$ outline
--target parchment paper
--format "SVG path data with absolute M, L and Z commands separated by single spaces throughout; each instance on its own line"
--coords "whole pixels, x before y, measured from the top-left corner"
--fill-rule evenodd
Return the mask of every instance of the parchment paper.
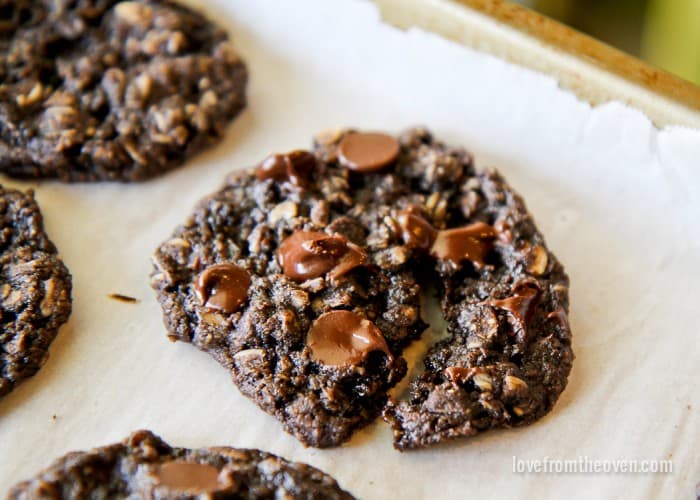
M 119 441 L 135 429 L 150 428 L 173 444 L 194 447 L 224 445 L 260 448 L 321 467 L 360 498 L 691 498 L 700 479 L 698 360 L 700 337 L 698 327 L 700 236 L 700 132 L 683 129 L 656 130 L 642 114 L 617 103 L 594 109 L 558 88 L 554 80 L 418 31 L 402 32 L 381 23 L 376 7 L 364 1 L 209 0 L 200 7 L 229 29 L 250 67 L 250 107 L 229 130 L 225 142 L 172 174 L 142 185 L 64 185 L 57 183 L 21 183 L 2 178 L 5 185 L 36 188 L 49 232 L 74 276 L 74 313 L 52 347 L 48 365 L 0 402 L 0 494 L 68 451 Z M 396 131 L 415 124 L 426 124 L 442 139 L 471 148 L 480 166 L 498 166 L 525 198 L 548 242 L 569 270 L 572 286 L 572 323 L 577 357 L 569 385 L 551 415 L 531 427 L 489 434 L 438 448 L 402 454 L 392 449 L 389 428 L 380 421 L 359 433 L 348 445 L 332 450 L 305 449 L 278 424 L 237 392 L 227 373 L 212 358 L 188 345 L 166 341 L 160 308 L 148 284 L 151 251 L 188 215 L 197 199 L 219 187 L 226 172 L 255 164 L 269 152 L 309 146 L 312 134 L 338 125 Z M 513 457 L 520 459 L 673 459 L 672 474 L 513 474 Z M 106 298 L 112 292 L 136 296 L 140 304 L 125 304 Z

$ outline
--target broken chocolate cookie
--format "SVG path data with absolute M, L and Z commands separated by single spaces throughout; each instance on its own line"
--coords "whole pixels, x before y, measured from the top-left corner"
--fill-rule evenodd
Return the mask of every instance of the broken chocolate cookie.
M 134 433 L 123 442 L 82 452 L 73 452 L 57 460 L 34 478 L 16 485 L 9 492 L 8 499 L 42 498 L 47 499 L 78 498 L 155 498 L 170 499 L 203 498 L 267 499 L 271 498 L 300 499 L 323 499 L 352 500 L 352 496 L 341 488 L 335 480 L 318 469 L 302 463 L 290 462 L 272 454 L 252 449 L 238 449 L 226 447 L 191 449 L 172 447 L 151 432 L 143 430 Z
M 491 429 L 529 424 L 549 411 L 564 388 L 573 358 L 568 320 L 568 279 L 557 259 L 548 250 L 522 200 L 494 170 L 477 171 L 467 151 L 446 146 L 419 128 L 395 138 L 386 134 L 340 131 L 319 136 L 312 151 L 270 156 L 254 171 L 233 175 L 221 191 L 201 203 L 195 214 L 156 253 L 153 286 L 158 291 L 170 337 L 193 343 L 213 355 L 229 369 L 241 390 L 284 423 L 286 429 L 311 446 L 332 446 L 342 442 L 383 408 L 384 417 L 393 427 L 397 449 L 415 448 Z M 436 287 L 450 336 L 429 349 L 423 373 L 412 383 L 408 401 L 387 400 L 386 392 L 406 372 L 401 350 L 423 331 L 418 292 Z M 198 276 L 221 264 L 237 266 L 250 276 L 245 299 L 223 312 L 212 307 L 196 292 Z M 226 294 L 240 295 L 240 288 Z
M 42 215 L 31 191 L 25 193 L 0 187 L 0 214 L 2 226 L 0 233 L 0 352 L 0 397 L 6 395 L 21 381 L 34 375 L 47 360 L 50 345 L 58 333 L 59 327 L 67 321 L 71 311 L 71 276 L 63 263 L 59 258 L 55 247 L 44 231 Z
M 3 3 L 0 24 L 0 135 L 0 170 L 8 175 L 32 178 L 57 178 L 63 181 L 141 181 L 172 169 L 203 148 L 217 141 L 222 135 L 225 125 L 245 107 L 246 68 L 231 45 L 225 32 L 191 9 L 167 0 L 38 1 L 10 0 Z

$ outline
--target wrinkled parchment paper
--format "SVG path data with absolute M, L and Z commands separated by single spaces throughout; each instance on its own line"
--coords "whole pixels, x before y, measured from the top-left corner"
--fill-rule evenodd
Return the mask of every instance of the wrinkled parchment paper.
M 174 173 L 141 185 L 69 185 L 1 180 L 9 186 L 35 187 L 51 235 L 74 276 L 74 313 L 52 347 L 50 360 L 40 372 L 0 402 L 0 494 L 66 452 L 119 441 L 137 428 L 149 428 L 179 446 L 227 445 L 257 447 L 318 466 L 336 477 L 343 486 L 361 498 L 691 498 L 700 479 L 700 391 L 698 387 L 700 279 L 700 132 L 677 128 L 657 131 L 641 113 L 617 103 L 592 109 L 545 77 L 419 31 L 402 32 L 381 23 L 376 8 L 366 1 L 208 0 L 199 7 L 228 28 L 250 67 L 250 106 L 229 130 L 224 142 Z M 429 126 L 442 139 L 471 148 L 480 166 L 498 166 L 526 199 L 548 242 L 572 276 L 571 320 L 577 357 L 568 387 L 552 413 L 532 427 L 498 432 L 436 448 L 402 454 L 392 449 L 389 428 L 381 421 L 358 433 L 348 445 L 332 450 L 305 449 L 282 430 L 279 424 L 238 393 L 227 373 L 213 359 L 190 346 L 166 340 L 160 309 L 148 284 L 151 253 L 189 213 L 197 199 L 219 187 L 228 171 L 255 164 L 269 152 L 308 146 L 314 132 L 345 125 L 396 132 L 415 123 Z M 514 474 L 513 459 L 673 459 L 672 474 Z M 139 304 L 126 304 L 106 298 L 112 292 L 138 297 Z

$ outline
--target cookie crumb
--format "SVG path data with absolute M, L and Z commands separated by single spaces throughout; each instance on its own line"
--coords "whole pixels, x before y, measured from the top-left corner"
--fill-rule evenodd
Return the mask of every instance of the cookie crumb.
M 139 299 L 129 296 L 117 293 L 111 293 L 107 295 L 111 299 L 126 303 L 131 303 L 133 304 L 138 303 L 141 301 Z

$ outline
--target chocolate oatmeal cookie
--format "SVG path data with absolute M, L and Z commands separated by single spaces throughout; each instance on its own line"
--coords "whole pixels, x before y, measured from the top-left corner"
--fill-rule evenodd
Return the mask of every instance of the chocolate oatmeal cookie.
M 470 155 L 464 149 L 447 147 L 424 130 L 414 129 L 397 138 L 383 134 L 342 131 L 317 137 L 313 152 L 298 151 L 268 157 L 255 171 L 232 176 L 223 191 L 203 201 L 193 217 L 156 253 L 153 286 L 158 290 L 170 337 L 192 343 L 211 353 L 228 368 L 242 391 L 284 422 L 286 428 L 310 446 L 339 445 L 355 429 L 370 421 L 379 406 L 394 430 L 397 449 L 414 448 L 490 429 L 528 424 L 549 411 L 566 384 L 573 357 L 567 319 L 569 282 L 560 264 L 547 249 L 521 199 L 494 170 L 476 171 Z M 450 335 L 427 352 L 424 372 L 412 384 L 408 401 L 386 400 L 386 392 L 406 371 L 401 350 L 424 329 L 419 302 L 420 290 L 436 287 Z
M 353 499 L 351 495 L 342 489 L 332 477 L 309 465 L 291 462 L 271 454 L 256 450 L 219 447 L 194 450 L 172 447 L 150 432 L 143 430 L 134 433 L 121 443 L 94 449 L 87 452 L 73 452 L 58 460 L 33 479 L 20 483 L 10 490 L 9 499 L 43 498 L 47 499 L 130 498 L 186 499 L 193 498 L 270 499 L 274 498 L 297 499 Z
M 47 360 L 49 347 L 57 334 L 59 327 L 67 321 L 71 311 L 71 277 L 63 262 L 58 258 L 57 250 L 44 231 L 42 215 L 31 191 L 26 194 L 0 186 L 0 215 L 2 223 L 0 234 L 0 349 L 0 397 L 6 395 L 21 381 L 34 375 Z
M 225 126 L 245 105 L 246 69 L 228 40 L 226 33 L 193 10 L 167 0 L 80 0 L 69 2 L 57 0 L 2 0 L 0 26 L 0 123 L 0 170 L 12 176 L 35 178 L 57 178 L 63 181 L 140 181 L 174 168 L 198 151 L 219 139 Z

